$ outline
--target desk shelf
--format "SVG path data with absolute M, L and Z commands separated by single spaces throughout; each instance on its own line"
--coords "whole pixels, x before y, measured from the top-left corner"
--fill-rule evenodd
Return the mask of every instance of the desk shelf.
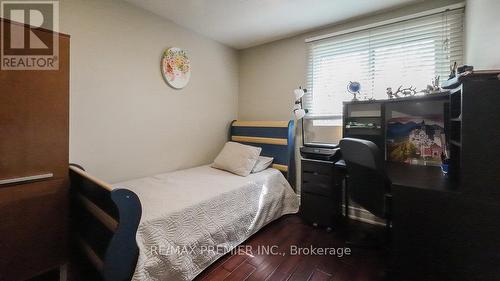
M 344 102 L 343 131 L 343 137 L 347 137 L 365 139 L 374 142 L 385 155 L 385 142 L 384 138 L 385 132 L 385 101 L 381 101 L 373 100 L 375 101 L 351 102 Z M 366 124 L 366 127 L 358 126 L 351 127 L 353 123 L 362 124 Z

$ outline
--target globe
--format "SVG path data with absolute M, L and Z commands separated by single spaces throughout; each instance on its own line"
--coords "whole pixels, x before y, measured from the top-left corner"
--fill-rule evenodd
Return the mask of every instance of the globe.
M 347 86 L 347 91 L 353 95 L 353 101 L 357 101 L 358 100 L 356 95 L 359 94 L 359 93 L 361 89 L 361 84 L 358 82 L 356 82 L 350 81 Z
M 358 82 L 354 82 L 352 81 L 348 83 L 348 88 L 347 86 L 348 91 L 352 94 L 356 94 L 360 92 L 361 88 L 361 84 Z

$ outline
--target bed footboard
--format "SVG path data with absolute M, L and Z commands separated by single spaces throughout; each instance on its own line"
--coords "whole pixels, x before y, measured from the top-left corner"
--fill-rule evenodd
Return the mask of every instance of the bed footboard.
M 71 228 L 73 245 L 76 249 L 76 258 L 82 266 L 82 272 L 85 276 L 85 280 L 125 281 L 131 279 L 135 269 L 139 252 L 136 241 L 136 234 L 142 211 L 140 201 L 136 194 L 127 189 L 114 189 L 108 184 L 90 175 L 80 166 L 71 163 L 70 168 L 71 192 L 72 199 L 71 210 Z

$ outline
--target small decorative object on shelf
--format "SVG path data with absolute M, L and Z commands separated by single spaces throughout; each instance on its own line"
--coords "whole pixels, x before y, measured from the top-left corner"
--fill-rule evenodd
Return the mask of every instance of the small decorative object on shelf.
M 417 93 L 416 88 L 416 87 L 411 86 L 407 88 L 403 88 L 402 84 L 397 90 L 394 95 L 397 97 L 399 97 L 399 94 L 402 94 L 404 97 L 413 96 Z
M 395 93 L 394 94 L 391 87 L 388 87 L 387 90 L 387 95 L 389 99 L 393 99 L 398 97 Z
M 426 89 L 419 91 L 425 94 L 434 94 L 441 93 L 442 91 L 440 87 L 440 76 L 435 76 L 431 83 L 431 85 L 427 85 Z
M 443 174 L 446 175 L 448 174 L 450 159 L 446 157 L 447 156 L 443 153 L 441 153 L 441 158 L 442 162 L 441 167 Z
M 359 82 L 351 81 L 350 81 L 347 86 L 347 91 L 353 95 L 353 97 L 352 101 L 358 101 L 357 94 L 359 94 L 361 89 L 361 85 Z
M 449 79 L 452 79 L 456 77 L 461 74 L 473 72 L 474 67 L 469 65 L 463 65 L 459 67 L 457 66 L 457 62 L 454 62 L 454 64 L 450 66 L 450 72 Z
M 457 68 L 457 74 L 460 74 L 468 72 L 473 72 L 474 67 L 469 65 L 464 65 Z
M 450 72 L 449 79 L 455 78 L 456 74 L 457 66 L 457 62 L 454 62 L 453 65 L 450 65 Z

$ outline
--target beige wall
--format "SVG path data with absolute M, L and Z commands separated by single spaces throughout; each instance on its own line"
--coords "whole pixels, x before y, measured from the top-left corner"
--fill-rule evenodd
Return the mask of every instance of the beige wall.
M 305 72 L 307 68 L 305 48 L 303 37 L 294 37 L 240 51 L 240 63 L 239 67 L 240 73 L 239 102 L 239 118 L 243 120 L 286 120 L 291 118 L 291 110 L 294 100 L 291 92 L 300 85 L 305 85 Z
M 500 9 L 500 0 L 468 0 L 466 11 L 466 56 L 465 60 L 467 64 L 472 65 L 477 69 L 500 69 Z
M 113 182 L 211 162 L 226 140 L 229 121 L 237 117 L 238 89 L 238 59 L 236 51 L 151 14 L 119 1 L 100 0 L 94 1 L 61 0 L 61 31 L 71 35 L 71 74 L 70 161 L 81 164 L 98 177 Z M 163 48 L 176 46 L 187 49 L 191 59 L 193 71 L 191 81 L 184 90 L 174 90 L 165 84 L 159 70 L 160 57 Z

